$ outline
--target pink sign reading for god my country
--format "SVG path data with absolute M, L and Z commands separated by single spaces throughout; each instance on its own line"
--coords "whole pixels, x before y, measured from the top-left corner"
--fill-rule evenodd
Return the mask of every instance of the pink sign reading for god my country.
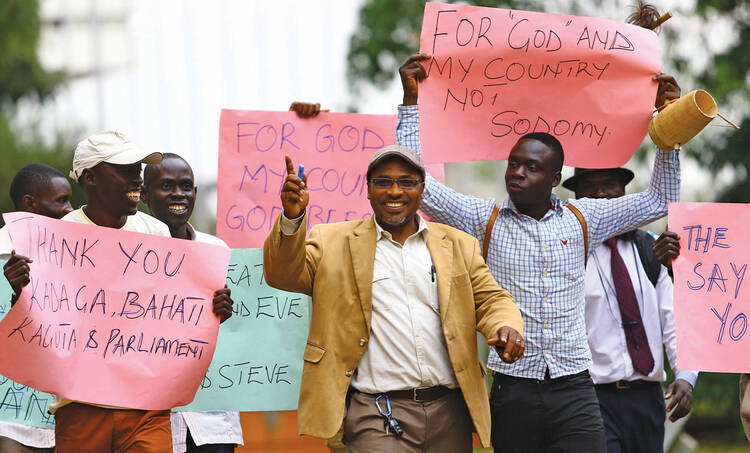
M 321 113 L 314 118 L 302 119 L 293 112 L 223 110 L 220 119 L 217 221 L 217 235 L 234 248 L 260 248 L 281 210 L 280 193 L 287 174 L 284 156 L 290 155 L 296 170 L 300 164 L 304 166 L 310 198 L 307 214 L 308 228 L 318 224 L 369 218 L 372 212 L 367 195 L 366 169 L 371 157 L 378 149 L 394 143 L 396 120 L 395 115 L 373 115 L 346 113 Z M 443 164 L 427 166 L 427 171 L 438 180 L 443 181 Z
M 511 148 L 521 136 L 533 132 L 545 132 L 553 135 L 562 143 L 567 165 L 591 168 L 617 167 L 628 161 L 643 139 L 652 114 L 657 84 L 652 78 L 661 72 L 661 56 L 657 36 L 653 31 L 621 22 L 584 17 L 438 3 L 426 3 L 421 35 L 421 52 L 433 57 L 423 62 L 429 77 L 419 86 L 419 106 L 422 149 L 425 162 L 440 162 L 506 159 Z

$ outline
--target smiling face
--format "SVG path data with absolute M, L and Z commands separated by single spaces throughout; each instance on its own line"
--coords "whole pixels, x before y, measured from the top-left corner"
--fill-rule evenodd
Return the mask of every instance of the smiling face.
M 194 208 L 197 192 L 194 182 L 194 176 L 191 167 L 181 158 L 171 158 L 165 157 L 161 163 L 149 167 L 148 178 L 144 186 L 143 201 L 148 205 L 152 216 L 168 225 L 171 231 L 183 227 L 188 221 Z
M 508 160 L 508 165 L 505 175 L 506 188 L 510 198 L 517 207 L 532 204 L 549 203 L 552 188 L 559 184 L 561 176 L 559 158 L 546 144 L 534 139 L 519 140 L 511 150 Z
M 398 236 L 404 239 L 417 231 L 416 213 L 422 198 L 424 187 L 424 182 L 419 183 L 416 187 L 408 189 L 402 188 L 395 182 L 388 188 L 377 188 L 372 182 L 375 178 L 406 179 L 421 180 L 422 176 L 420 172 L 401 158 L 393 157 L 384 160 L 371 170 L 368 185 L 368 196 L 376 219 L 379 225 L 393 236 L 396 241 Z
M 58 219 L 60 219 L 72 210 L 71 202 L 72 192 L 71 186 L 64 177 L 51 177 L 48 183 L 40 187 L 33 196 L 29 207 L 31 211 L 37 214 Z
M 90 217 L 102 214 L 110 218 L 123 218 L 135 214 L 140 197 L 141 186 L 143 182 L 141 175 L 141 164 L 118 165 L 102 162 L 92 168 L 84 170 L 82 177 L 87 195 L 87 213 Z

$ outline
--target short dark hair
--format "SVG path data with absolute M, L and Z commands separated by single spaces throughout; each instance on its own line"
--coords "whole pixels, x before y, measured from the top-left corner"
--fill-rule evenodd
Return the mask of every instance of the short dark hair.
M 25 195 L 35 195 L 40 187 L 48 185 L 53 178 L 60 177 L 65 179 L 65 175 L 53 167 L 40 163 L 32 163 L 21 168 L 14 177 L 10 185 L 10 197 L 13 202 L 16 210 L 21 209 L 21 201 Z
M 562 169 L 564 161 L 564 152 L 561 143 L 551 134 L 543 132 L 534 132 L 526 134 L 519 138 L 518 143 L 522 140 L 529 139 L 536 140 L 544 144 L 557 155 L 556 171 L 560 171 Z
M 160 164 L 147 164 L 144 169 L 143 176 L 144 186 L 148 186 L 154 167 Z M 162 157 L 163 157 L 162 161 L 169 159 L 178 159 L 184 162 L 190 167 L 189 163 L 185 159 L 179 155 L 174 153 L 168 153 L 162 153 Z

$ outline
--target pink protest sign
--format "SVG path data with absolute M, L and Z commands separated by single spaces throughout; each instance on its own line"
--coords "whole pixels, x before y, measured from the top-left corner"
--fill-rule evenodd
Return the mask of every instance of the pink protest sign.
M 426 3 L 421 35 L 421 52 L 433 57 L 423 63 L 429 77 L 419 86 L 419 103 L 422 150 L 425 162 L 441 162 L 506 159 L 511 148 L 522 135 L 533 132 L 546 132 L 555 136 L 563 145 L 566 165 L 593 168 L 616 167 L 627 162 L 644 138 L 653 109 L 657 85 L 651 78 L 660 73 L 661 56 L 656 34 L 652 31 L 620 22 L 583 17 L 437 3 Z
M 669 229 L 680 235 L 680 256 L 673 262 L 674 276 L 674 305 L 677 339 L 677 367 L 681 369 L 721 372 L 750 372 L 750 358 L 747 353 L 750 336 L 747 332 L 750 309 L 750 290 L 743 285 L 750 254 L 750 243 L 747 239 L 750 215 L 750 204 L 698 203 L 672 203 L 669 207 Z
M 222 110 L 219 137 L 219 166 L 217 216 L 217 235 L 234 248 L 260 248 L 281 209 L 280 192 L 287 174 L 284 157 L 289 154 L 295 167 L 303 164 L 311 197 L 307 215 L 308 228 L 320 223 L 328 223 L 368 218 L 372 213 L 367 195 L 366 168 L 375 151 L 394 142 L 396 119 L 395 115 L 373 115 L 342 113 L 322 113 L 312 119 L 302 119 L 292 112 Z M 443 181 L 443 165 L 439 164 L 426 168 L 436 179 Z
M 212 245 L 56 220 L 27 213 L 17 212 L 3 215 L 17 253 L 30 257 L 31 282 L 24 288 L 18 301 L 0 324 L 0 373 L 22 384 L 72 400 L 136 409 L 166 409 L 190 403 L 212 359 L 220 323 L 211 308 L 214 290 L 224 287 L 230 253 L 229 249 Z

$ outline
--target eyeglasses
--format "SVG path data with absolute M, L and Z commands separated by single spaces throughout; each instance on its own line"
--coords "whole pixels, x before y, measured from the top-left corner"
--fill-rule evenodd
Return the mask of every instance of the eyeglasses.
M 386 177 L 377 177 L 370 180 L 374 187 L 380 189 L 388 189 L 392 187 L 395 182 L 400 189 L 412 189 L 416 188 L 419 184 L 425 181 L 422 179 L 416 179 L 404 178 L 394 179 Z

